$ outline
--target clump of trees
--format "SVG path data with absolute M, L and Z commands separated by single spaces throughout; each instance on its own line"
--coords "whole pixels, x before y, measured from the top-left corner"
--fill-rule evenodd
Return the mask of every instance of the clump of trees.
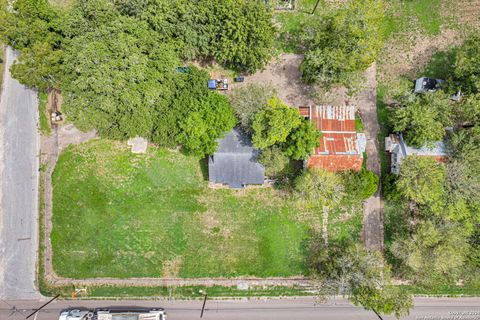
M 21 51 L 19 62 L 12 67 L 12 73 L 21 83 L 44 91 L 50 88 L 60 89 L 64 97 L 64 109 L 68 118 L 83 130 L 95 128 L 101 136 L 117 139 L 126 139 L 137 135 L 144 136 L 161 145 L 172 147 L 181 144 L 185 150 L 200 156 L 215 151 L 216 140 L 236 124 L 229 100 L 207 90 L 206 84 L 209 76 L 191 65 L 186 73 L 175 72 L 184 59 L 214 60 L 230 68 L 252 72 L 262 67 L 270 59 L 274 30 L 269 9 L 259 2 L 243 0 L 239 1 L 229 0 L 220 2 L 209 0 L 192 1 L 138 0 L 134 1 L 114 0 L 92 0 L 76 1 L 67 9 L 59 9 L 50 5 L 47 0 L 18 0 L 13 3 L 13 11 L 6 11 L 6 2 L 1 9 L 0 34 L 4 42 Z
M 150 26 L 164 38 L 169 40 L 173 39 L 177 43 L 182 59 L 214 59 L 227 67 L 239 70 L 253 72 L 264 66 L 271 56 L 273 42 L 275 30 L 272 24 L 272 15 L 270 10 L 262 3 L 258 1 L 238 0 L 227 0 L 223 1 L 205 0 L 193 1 L 181 0 L 177 1 L 159 0 L 149 1 L 141 0 L 134 2 L 126 0 L 115 0 L 115 5 L 122 14 L 129 15 L 148 22 Z
M 445 128 L 452 125 L 453 103 L 445 92 L 440 91 L 438 92 L 430 92 L 419 96 L 409 95 L 405 95 L 399 98 L 400 107 L 397 107 L 393 115 L 393 127 L 396 132 L 404 132 L 404 137 L 408 145 L 419 148 L 425 145 L 430 145 L 435 142 L 443 139 L 446 133 Z
M 319 296 L 324 300 L 333 295 L 342 295 L 347 297 L 353 304 L 361 306 L 367 310 L 371 310 L 378 314 L 394 314 L 397 318 L 408 315 L 410 310 L 413 306 L 412 296 L 406 293 L 397 286 L 393 284 L 390 269 L 379 252 L 366 250 L 362 245 L 345 242 L 338 242 L 326 244 L 319 240 L 311 249 L 310 262 L 312 277 L 316 282 Z
M 359 202 L 372 196 L 378 190 L 378 176 L 373 172 L 363 169 L 358 172 L 350 171 L 345 171 L 338 173 L 331 172 L 317 168 L 309 168 L 301 175 L 296 178 L 294 187 L 297 197 L 311 207 L 327 207 L 334 206 L 340 203 L 345 196 L 354 202 Z
M 255 115 L 257 112 L 263 109 L 269 100 L 277 96 L 277 92 L 273 87 L 269 85 L 247 84 L 246 86 L 235 89 L 229 96 L 232 106 L 239 121 L 239 124 L 244 132 L 250 135 L 252 134 L 252 126 Z
M 382 46 L 383 24 L 383 0 L 354 0 L 348 2 L 344 7 L 329 14 L 325 17 L 313 18 L 312 22 L 305 26 L 306 30 L 303 41 L 306 48 L 305 58 L 301 66 L 302 75 L 304 80 L 309 83 L 317 83 L 327 86 L 334 84 L 340 84 L 348 86 L 358 82 L 359 74 L 375 61 Z
M 444 74 L 447 82 L 442 90 L 416 96 L 404 93 L 395 97 L 399 104 L 394 110 L 390 119 L 393 129 L 397 131 L 403 131 L 406 142 L 415 147 L 428 146 L 435 142 L 443 139 L 447 147 L 448 158 L 441 163 L 434 159 L 416 156 L 410 156 L 402 162 L 399 176 L 387 175 L 383 182 L 385 196 L 396 209 L 387 215 L 387 238 L 392 239 L 386 243 L 387 255 L 394 265 L 394 272 L 420 286 L 431 288 L 443 285 L 454 285 L 461 280 L 466 284 L 478 285 L 477 277 L 480 264 L 479 253 L 478 228 L 480 224 L 480 161 L 480 88 L 477 84 L 480 73 L 478 58 L 480 47 L 479 35 L 472 35 L 463 45 L 447 53 L 453 67 Z M 460 90 L 463 94 L 461 101 L 451 101 L 450 97 Z

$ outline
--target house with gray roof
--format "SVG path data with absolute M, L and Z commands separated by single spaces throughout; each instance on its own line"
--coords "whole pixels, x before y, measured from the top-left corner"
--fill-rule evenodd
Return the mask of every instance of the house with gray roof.
M 446 160 L 447 156 L 445 145 L 443 141 L 437 141 L 434 145 L 430 147 L 424 146 L 420 148 L 415 148 L 408 146 L 405 142 L 401 133 L 399 134 L 391 134 L 385 138 L 385 150 L 391 154 L 391 172 L 398 175 L 400 172 L 400 166 L 402 161 L 407 157 L 413 155 L 431 157 L 438 161 L 443 162 Z
M 262 185 L 264 182 L 265 169 L 258 161 L 260 151 L 254 148 L 249 137 L 243 133 L 240 129 L 236 127 L 229 132 L 226 136 L 218 141 L 218 149 L 213 155 L 209 156 L 208 162 L 209 176 L 209 181 L 212 183 L 228 185 L 231 188 L 243 188 L 248 185 Z

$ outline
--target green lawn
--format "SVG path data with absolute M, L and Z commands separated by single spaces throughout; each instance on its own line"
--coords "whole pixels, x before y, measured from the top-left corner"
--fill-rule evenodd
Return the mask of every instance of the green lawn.
M 59 275 L 73 278 L 96 277 L 160 277 L 165 276 L 192 277 L 230 277 L 248 275 L 264 277 L 271 276 L 289 276 L 306 274 L 305 257 L 312 224 L 321 227 L 321 212 L 312 212 L 296 207 L 296 203 L 274 189 L 252 189 L 241 191 L 208 188 L 204 177 L 206 170 L 204 162 L 177 152 L 162 149 L 150 148 L 148 154 L 138 155 L 131 154 L 125 143 L 117 143 L 104 140 L 96 140 L 82 145 L 69 147 L 61 155 L 53 176 L 54 192 L 54 207 L 52 239 L 54 268 Z
M 386 1 L 385 30 L 385 37 L 387 38 L 394 33 L 414 31 L 414 29 L 418 29 L 422 32 L 428 35 L 439 35 L 442 24 L 442 16 L 441 12 L 443 0 L 417 0 L 413 1 L 407 0 L 392 0 L 387 2 Z

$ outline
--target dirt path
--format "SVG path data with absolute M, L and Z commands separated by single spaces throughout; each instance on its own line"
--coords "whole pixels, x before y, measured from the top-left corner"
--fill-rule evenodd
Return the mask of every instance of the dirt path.
M 380 177 L 381 170 L 380 165 L 378 135 L 380 129 L 377 118 L 376 99 L 376 64 L 374 64 L 366 70 L 367 87 L 355 98 L 358 107 L 364 127 L 364 131 L 367 139 L 367 146 L 366 150 L 367 156 L 367 169 L 373 171 Z M 383 250 L 383 208 L 380 193 L 380 185 L 375 195 L 364 201 L 363 238 L 364 244 L 368 249 L 377 250 Z
M 52 195 L 53 191 L 52 180 L 52 174 L 61 151 L 71 144 L 79 144 L 97 137 L 95 131 L 84 133 L 80 131 L 72 124 L 59 127 L 54 127 L 52 131 L 52 135 L 48 137 L 41 137 L 41 160 L 43 164 L 46 164 L 45 174 L 43 176 L 45 212 L 44 222 L 45 224 L 45 246 L 44 259 L 45 275 L 47 279 L 55 276 L 52 264 L 52 250 L 50 238 L 52 227 Z

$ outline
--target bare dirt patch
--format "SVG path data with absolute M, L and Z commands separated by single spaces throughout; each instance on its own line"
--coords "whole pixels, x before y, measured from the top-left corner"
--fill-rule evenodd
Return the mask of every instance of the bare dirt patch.
M 447 50 L 451 46 L 456 46 L 461 44 L 466 36 L 466 32 L 450 29 L 443 29 L 439 36 L 428 36 L 423 34 L 419 31 L 408 33 L 397 34 L 385 43 L 381 56 L 379 59 L 379 66 L 378 81 L 382 83 L 386 82 L 391 83 L 395 83 L 399 76 L 405 76 L 409 78 L 414 78 L 426 65 L 436 52 Z
M 182 258 L 181 256 L 177 256 L 172 259 L 165 262 L 163 266 L 163 277 L 166 278 L 175 278 L 179 276 L 180 269 L 182 264 Z
M 316 88 L 305 84 L 301 80 L 300 64 L 303 60 L 303 55 L 297 54 L 283 54 L 278 57 L 274 58 L 266 67 L 265 69 L 254 74 L 253 75 L 245 76 L 245 82 L 234 84 L 231 88 L 243 86 L 249 83 L 269 84 L 275 88 L 280 99 L 289 105 L 292 106 L 308 105 L 314 102 L 316 95 Z

